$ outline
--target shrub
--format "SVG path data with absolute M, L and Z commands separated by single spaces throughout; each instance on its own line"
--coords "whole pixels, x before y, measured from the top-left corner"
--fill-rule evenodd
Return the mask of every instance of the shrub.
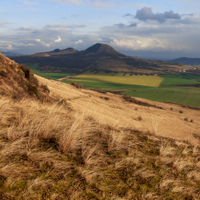
M 136 119 L 138 119 L 138 121 L 142 121 L 142 117 L 140 116 Z
M 0 76 L 6 77 L 7 75 L 7 69 L 3 67 L 0 67 Z
M 49 94 L 50 92 L 50 91 L 47 85 L 41 85 L 41 88 L 44 93 Z
M 106 91 L 99 89 L 95 91 L 97 91 L 97 92 L 105 94 L 108 93 Z
M 180 109 L 179 113 L 183 113 L 182 109 L 181 111 Z
M 73 82 L 69 84 L 79 89 L 83 89 L 84 87 L 78 83 Z
M 20 69 L 24 72 L 26 80 L 27 79 L 31 78 L 30 77 L 30 70 L 27 66 L 23 65 L 19 65 Z
M 105 100 L 109 100 L 109 97 L 103 97 L 101 96 L 100 98 Z
M 30 95 L 36 94 L 38 97 L 38 91 L 37 87 L 30 84 L 26 85 L 28 86 L 28 91 Z

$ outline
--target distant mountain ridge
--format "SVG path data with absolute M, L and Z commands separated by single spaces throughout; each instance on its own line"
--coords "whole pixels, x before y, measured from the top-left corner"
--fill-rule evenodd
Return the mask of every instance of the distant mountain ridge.
M 16 56 L 21 55 L 16 53 L 10 52 L 0 52 L 2 54 L 5 56 L 9 57 L 14 56 Z
M 22 56 L 12 57 L 12 59 L 19 63 L 26 63 L 33 64 L 38 63 L 39 65 L 38 70 L 45 72 L 60 72 L 73 71 L 79 73 L 89 70 L 98 71 L 119 72 L 141 74 L 153 74 L 151 75 L 160 74 L 165 74 L 174 73 L 175 69 L 181 69 L 185 68 L 189 71 L 190 67 L 180 65 L 180 64 L 162 61 L 156 60 L 143 59 L 138 57 L 133 57 L 124 55 L 120 53 L 110 46 L 106 44 L 97 43 L 83 51 L 78 51 L 71 47 L 63 50 L 57 49 L 50 52 L 38 53 L 30 55 Z
M 181 57 L 182 58 L 178 58 L 170 61 L 172 62 L 176 62 L 180 64 L 187 65 L 200 65 L 200 58 L 195 58 Z
M 63 54 L 71 54 L 79 52 L 79 51 L 73 48 L 70 47 L 63 50 L 57 49 L 56 49 L 52 51 L 48 52 L 44 52 L 38 53 L 33 54 L 33 56 L 39 56 L 42 57 L 40 56 L 48 57 L 46 56 L 58 55 L 56 56 Z

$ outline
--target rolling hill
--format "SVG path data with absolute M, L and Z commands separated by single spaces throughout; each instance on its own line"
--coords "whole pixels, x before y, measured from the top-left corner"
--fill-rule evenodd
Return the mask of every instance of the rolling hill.
M 57 199 L 61 200 L 72 199 L 77 200 L 94 199 L 98 200 L 125 199 L 129 200 L 136 199 L 200 199 L 199 185 L 200 177 L 199 169 L 200 163 L 200 111 L 172 104 L 154 102 L 138 98 L 124 97 L 107 92 L 103 93 L 87 90 L 76 85 L 71 85 L 48 79 L 32 74 L 29 68 L 24 68 L 20 65 L 0 54 L 0 89 L 4 91 L 0 93 L 0 199 L 22 199 L 27 200 L 31 199 L 38 200 Z M 45 101 L 34 93 L 27 90 L 26 83 L 37 87 L 37 91 L 42 94 L 42 86 L 46 86 L 51 93 L 46 94 L 50 100 Z M 22 94 L 22 98 L 13 98 L 13 95 L 19 95 Z
M 165 74 L 174 73 L 175 69 L 180 69 L 184 68 L 188 70 L 190 67 L 181 65 L 176 63 L 152 60 L 142 59 L 137 57 L 133 57 L 127 56 L 118 52 L 114 49 L 108 45 L 104 44 L 97 43 L 84 51 L 78 51 L 72 48 L 69 48 L 65 50 L 61 50 L 57 49 L 51 52 L 39 53 L 31 55 L 26 56 L 22 56 L 12 57 L 12 59 L 19 63 L 24 63 L 33 64 L 38 63 L 39 67 L 37 69 L 43 72 L 62 72 L 73 71 L 79 73 L 84 72 L 88 70 L 97 71 L 120 72 L 126 72 L 142 74 Z
M 16 53 L 10 52 L 0 52 L 2 54 L 8 57 L 14 56 L 18 56 L 21 55 Z
M 185 65 L 200 65 L 200 58 L 194 58 L 183 57 L 179 58 L 176 59 L 170 61 L 173 62 L 174 62 Z

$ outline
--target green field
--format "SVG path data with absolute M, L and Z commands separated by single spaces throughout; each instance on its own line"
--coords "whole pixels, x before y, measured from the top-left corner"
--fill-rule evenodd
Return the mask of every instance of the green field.
M 45 73 L 41 72 L 38 70 L 36 69 L 39 67 L 38 64 L 26 64 L 34 73 L 38 75 L 43 77 L 52 79 L 54 80 L 68 76 L 74 73 L 74 72 L 58 73 Z
M 76 82 L 86 87 L 97 88 L 110 91 L 113 90 L 118 90 L 125 91 L 121 94 L 125 94 L 130 96 L 143 98 L 155 101 L 163 101 L 176 103 L 200 107 L 200 88 L 191 86 L 193 84 L 199 84 L 200 76 L 189 75 L 185 74 L 176 76 L 174 75 L 162 75 L 158 77 L 154 76 L 134 76 L 136 75 L 131 76 L 130 73 L 125 74 L 123 73 L 108 73 L 102 72 L 94 73 L 89 71 L 76 77 L 71 79 L 67 82 Z M 179 84 L 184 84 L 188 85 L 187 87 L 179 86 Z
M 143 98 L 155 101 L 161 101 L 170 102 L 200 107 L 200 87 L 193 87 L 192 84 L 199 84 L 200 76 L 191 75 L 183 74 L 177 76 L 173 75 L 150 76 L 144 75 L 132 75 L 129 73 L 113 73 L 99 72 L 97 73 L 88 71 L 83 74 L 77 76 L 68 80 L 64 80 L 65 83 L 75 82 L 79 83 L 85 87 L 106 90 L 111 91 L 111 90 L 115 91 L 118 90 L 124 92 L 121 94 L 125 94 L 130 96 Z M 37 70 L 39 64 L 27 64 L 34 72 L 34 73 L 46 78 L 57 79 L 65 77 L 70 75 L 75 72 L 57 73 L 43 73 Z M 188 87 L 179 86 L 179 84 L 186 84 Z
M 163 85 L 169 85 L 184 84 L 194 84 L 199 82 L 193 79 L 188 79 L 188 77 L 183 78 L 184 76 L 179 77 L 181 76 L 169 75 L 161 75 L 160 77 L 164 78 L 163 79 L 162 83 L 160 84 Z
M 171 102 L 181 104 L 193 106 L 198 107 L 200 107 L 200 92 L 196 93 L 189 93 L 177 92 L 159 91 L 139 91 L 133 92 L 129 91 L 123 94 L 125 94 L 135 97 L 143 98 L 155 101 L 167 102 Z

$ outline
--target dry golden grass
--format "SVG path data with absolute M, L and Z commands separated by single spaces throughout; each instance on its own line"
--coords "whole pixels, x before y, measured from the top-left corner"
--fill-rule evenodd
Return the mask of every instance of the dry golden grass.
M 128 128 L 121 128 L 115 125 L 108 125 L 100 123 L 94 119 L 90 112 L 79 112 L 73 109 L 68 103 L 64 105 L 56 102 L 52 103 L 40 103 L 39 101 L 27 99 L 17 102 L 12 100 L 7 97 L 1 97 L 0 102 L 0 111 L 1 115 L 0 122 L 0 199 L 68 199 L 170 199 L 200 199 L 199 183 L 200 177 L 199 169 L 200 165 L 200 147 L 181 141 L 156 136 L 152 134 L 144 133 Z
M 157 103 L 156 106 L 165 108 L 161 109 L 153 107 L 148 107 L 125 101 L 121 96 L 110 94 L 104 94 L 83 89 L 78 89 L 66 84 L 37 77 L 40 84 L 47 85 L 50 90 L 50 97 L 55 101 L 40 101 L 28 98 L 13 100 L 12 96 L 0 96 L 0 199 L 8 199 L 43 200 L 47 199 L 56 200 L 68 199 L 73 200 L 97 199 L 101 200 L 120 199 L 167 199 L 200 199 L 200 175 L 199 171 L 200 163 L 200 149 L 199 145 L 200 115 L 199 111 L 183 108 L 162 103 Z M 10 95 L 14 85 L 1 82 L 1 88 L 10 87 Z M 189 119 L 194 119 L 193 123 L 184 120 L 185 116 Z M 150 104 L 156 104 L 149 101 L 141 100 Z M 181 115 L 178 110 L 184 110 Z M 61 100 L 56 101 L 54 97 Z
M 47 86 L 45 85 L 41 85 L 39 84 L 37 79 L 34 75 L 33 71 L 24 65 L 20 65 L 11 60 L 0 53 L 0 95 L 9 96 L 16 100 L 19 100 L 25 97 L 34 98 L 36 98 L 43 101 L 49 101 L 53 100 L 53 98 L 49 98 L 49 92 L 50 92 Z
M 148 132 L 153 133 L 157 135 L 185 141 L 189 141 L 194 144 L 200 144 L 200 140 L 198 136 L 200 135 L 200 113 L 198 110 L 194 110 L 186 108 L 182 108 L 181 106 L 149 101 L 150 100 L 138 99 L 141 101 L 158 106 L 159 107 L 163 107 L 163 110 L 151 107 L 142 106 L 132 103 L 126 102 L 120 95 L 110 94 L 112 93 L 103 94 L 93 91 L 82 89 L 77 89 L 67 84 L 61 82 L 50 80 L 40 77 L 38 77 L 38 80 L 45 85 L 49 87 L 51 91 L 50 95 L 58 96 L 63 99 L 65 99 L 72 106 L 74 110 L 82 113 L 85 112 L 89 113 L 95 120 L 102 124 L 114 126 L 139 130 L 143 132 Z M 193 123 L 187 122 L 183 119 L 186 117 L 189 119 L 193 119 Z M 183 110 L 183 114 L 179 113 L 179 110 Z M 104 98 L 108 98 L 110 100 L 105 100 Z

